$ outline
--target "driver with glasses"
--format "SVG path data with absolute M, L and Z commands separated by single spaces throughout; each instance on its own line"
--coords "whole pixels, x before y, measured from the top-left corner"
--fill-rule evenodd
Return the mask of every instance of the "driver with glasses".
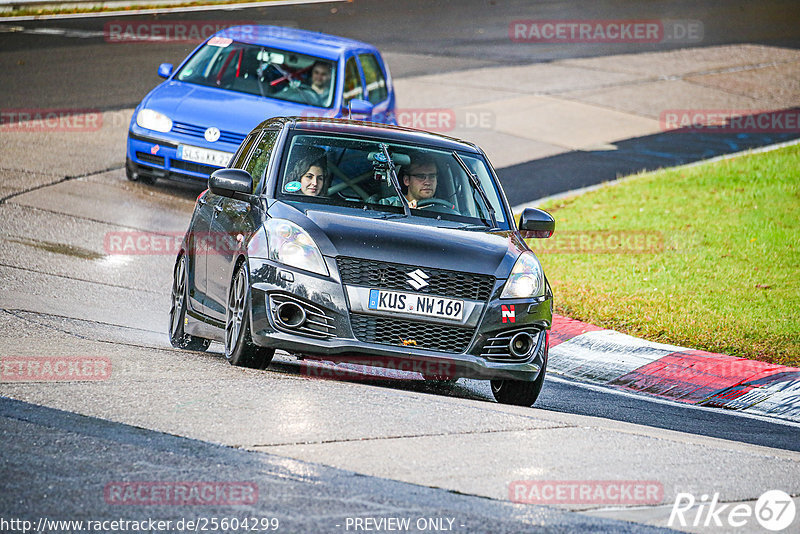
M 401 170 L 402 182 L 408 190 L 405 196 L 408 202 L 410 208 L 416 208 L 421 201 L 433 198 L 436 192 L 438 176 L 438 170 L 435 159 L 430 154 L 422 153 L 410 153 L 411 163 Z M 399 196 L 393 196 L 379 200 L 379 204 L 397 206 L 402 206 Z

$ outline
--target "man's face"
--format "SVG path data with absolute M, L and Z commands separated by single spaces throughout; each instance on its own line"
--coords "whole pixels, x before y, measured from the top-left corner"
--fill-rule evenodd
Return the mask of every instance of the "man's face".
M 404 183 L 408 188 L 408 192 L 407 196 L 408 200 L 419 200 L 430 199 L 435 195 L 437 184 L 437 167 L 433 164 L 426 164 L 420 165 L 412 164 L 404 178 Z
M 331 75 L 330 69 L 324 66 L 320 65 L 316 65 L 312 70 L 312 85 L 321 88 L 327 88 L 330 81 Z

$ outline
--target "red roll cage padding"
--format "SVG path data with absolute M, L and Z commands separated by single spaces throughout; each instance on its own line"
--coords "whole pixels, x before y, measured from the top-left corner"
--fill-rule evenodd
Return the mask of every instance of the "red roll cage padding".
M 243 54 L 243 49 L 239 49 L 239 56 L 237 62 L 236 73 L 236 77 L 240 77 L 240 72 Z
M 313 64 L 309 66 L 299 70 L 293 72 L 289 72 L 285 75 L 275 79 L 270 82 L 270 86 L 274 86 L 281 82 L 291 78 L 297 75 L 302 74 L 310 70 Z
M 238 51 L 234 49 L 230 51 L 222 67 L 217 75 L 215 82 L 216 82 L 216 85 L 220 85 L 222 78 L 234 55 Z

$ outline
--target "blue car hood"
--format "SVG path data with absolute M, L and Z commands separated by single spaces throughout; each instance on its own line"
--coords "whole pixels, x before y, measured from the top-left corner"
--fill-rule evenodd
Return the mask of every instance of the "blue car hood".
M 308 115 L 321 115 L 330 111 L 325 109 L 247 94 L 182 82 L 169 81 L 155 88 L 145 100 L 142 106 L 165 114 L 175 122 L 187 123 L 203 127 L 216 127 L 224 131 L 246 135 L 256 126 L 266 119 L 277 116 Z

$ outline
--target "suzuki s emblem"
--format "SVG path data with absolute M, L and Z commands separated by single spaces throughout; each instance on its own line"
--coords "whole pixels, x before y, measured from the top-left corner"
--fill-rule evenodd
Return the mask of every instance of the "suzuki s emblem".
M 407 274 L 408 278 L 407 282 L 410 286 L 416 290 L 419 290 L 424 287 L 430 284 L 424 280 L 429 279 L 429 276 L 419 269 L 418 269 Z
M 209 142 L 213 142 L 217 141 L 220 137 L 221 132 L 218 128 L 214 127 L 209 127 L 211 128 L 206 129 L 204 134 L 204 138 Z

